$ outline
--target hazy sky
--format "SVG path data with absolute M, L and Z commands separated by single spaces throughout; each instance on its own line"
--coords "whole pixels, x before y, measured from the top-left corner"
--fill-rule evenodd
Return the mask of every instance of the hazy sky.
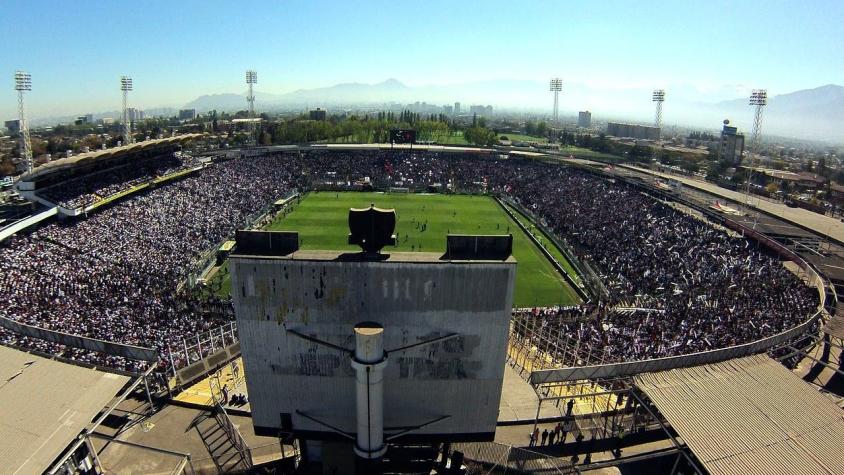
M 136 86 L 130 103 L 137 107 L 179 106 L 201 94 L 244 91 L 244 69 L 259 70 L 258 91 L 279 93 L 346 82 L 377 83 L 393 76 L 408 85 L 449 84 L 490 79 L 527 79 L 544 81 L 555 75 L 598 88 L 684 87 L 698 89 L 705 101 L 740 97 L 750 87 L 767 87 L 770 95 L 844 81 L 842 56 L 844 5 L 843 1 L 734 1 L 678 2 L 584 1 L 521 2 L 490 0 L 474 2 L 428 0 L 375 2 L 297 0 L 268 2 L 164 1 L 4 1 L 0 20 L 3 42 L 0 73 L 0 119 L 17 115 L 12 73 L 18 68 L 31 72 L 33 85 L 27 108 L 32 117 L 113 110 L 120 108 L 119 75 L 130 74 Z

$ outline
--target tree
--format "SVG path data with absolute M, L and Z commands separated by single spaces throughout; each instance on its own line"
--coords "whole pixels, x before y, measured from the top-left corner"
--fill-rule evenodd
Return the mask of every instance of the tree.
M 5 159 L 0 160 L 0 176 L 4 176 L 11 175 L 15 173 L 16 169 L 13 163 L 9 159 L 3 158 Z
M 647 157 L 647 152 L 646 148 L 642 147 L 635 143 L 628 152 L 628 157 L 633 161 L 639 161 L 639 159 Z
M 489 146 L 494 145 L 497 141 L 497 135 L 491 130 L 480 127 L 472 127 L 465 130 L 463 135 L 466 140 L 474 145 L 485 146 Z
M 811 159 L 807 159 L 802 165 L 803 170 L 807 172 L 812 172 L 814 171 L 814 167 L 813 163 Z
M 698 162 L 693 160 L 683 160 L 680 165 L 682 169 L 689 173 L 695 173 L 700 170 L 700 166 Z
M 608 144 L 607 146 L 608 141 L 605 133 L 600 133 L 597 144 L 595 145 L 595 149 L 600 152 L 607 152 L 608 150 Z
M 840 169 L 835 173 L 834 177 L 834 181 L 840 184 L 844 184 L 844 169 Z
M 825 157 L 821 157 L 818 162 L 817 169 L 817 173 L 822 176 L 828 176 L 829 172 L 829 171 L 826 165 L 826 161 Z
M 528 135 L 532 136 L 536 134 L 536 124 L 532 121 L 528 120 L 525 123 L 524 131 L 525 129 L 525 134 Z

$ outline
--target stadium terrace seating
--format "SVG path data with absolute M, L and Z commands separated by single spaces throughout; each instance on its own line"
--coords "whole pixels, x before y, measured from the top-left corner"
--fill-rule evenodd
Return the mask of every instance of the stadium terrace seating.
M 612 183 L 581 170 L 514 159 L 503 161 L 464 155 L 360 151 L 315 151 L 304 154 L 275 154 L 216 162 L 196 175 L 141 193 L 79 221 L 53 223 L 0 244 L 0 314 L 22 322 L 77 334 L 156 348 L 162 353 L 161 369 L 167 359 L 166 346 L 232 319 L 229 304 L 211 297 L 175 293 L 177 285 L 187 277 L 197 256 L 248 224 L 249 218 L 294 188 L 304 189 L 316 185 L 361 182 L 366 176 L 376 186 L 419 186 L 450 182 L 456 190 L 507 193 L 546 222 L 560 236 L 568 241 L 601 272 L 612 297 L 596 306 L 536 311 L 543 325 L 553 325 L 560 333 L 579 339 L 612 362 L 681 354 L 742 343 L 771 335 L 805 320 L 816 307 L 818 296 L 772 258 L 743 239 L 730 236 L 701 221 L 677 211 L 621 183 Z M 141 168 L 78 183 L 78 188 L 56 197 L 72 206 L 84 196 L 110 193 L 162 168 Z M 0 342 L 32 348 L 83 361 L 137 371 L 138 363 L 69 349 L 0 331 Z M 628 313 L 611 311 L 614 305 L 633 298 L 661 313 Z
M 52 186 L 38 193 L 44 198 L 65 208 L 72 209 L 82 208 L 132 187 L 149 181 L 157 177 L 167 175 L 192 166 L 193 162 L 172 154 L 162 157 L 145 158 L 141 164 L 126 165 L 93 174 L 81 176 Z

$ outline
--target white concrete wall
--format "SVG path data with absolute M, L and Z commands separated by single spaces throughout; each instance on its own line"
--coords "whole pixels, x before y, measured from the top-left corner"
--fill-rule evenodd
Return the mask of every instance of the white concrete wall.
M 362 321 L 375 321 L 385 326 L 385 349 L 389 350 L 456 332 L 460 337 L 391 354 L 385 372 L 385 428 L 417 425 L 446 414 L 453 417 L 418 431 L 427 434 L 495 432 L 503 376 L 516 266 L 514 262 L 452 262 L 432 260 L 427 262 L 350 262 L 233 257 L 230 261 L 232 287 L 254 422 L 256 426 L 278 427 L 281 412 L 292 413 L 295 430 L 326 431 L 324 427 L 294 414 L 297 409 L 351 433 L 355 431 L 354 375 L 348 354 L 304 340 L 287 332 L 284 326 L 349 349 L 354 349 L 353 325 Z

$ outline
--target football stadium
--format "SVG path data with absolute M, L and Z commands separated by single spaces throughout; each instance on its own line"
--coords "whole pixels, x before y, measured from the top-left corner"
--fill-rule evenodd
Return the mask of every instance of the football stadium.
M 844 334 L 836 305 L 835 253 L 808 250 L 797 238 L 821 233 L 809 214 L 750 206 L 735 195 L 633 166 L 614 166 L 547 153 L 487 148 L 424 146 L 307 145 L 204 152 L 194 149 L 202 134 L 148 141 L 48 162 L 23 176 L 16 187 L 38 210 L 0 230 L 0 325 L 2 425 L 9 443 L 1 458 L 16 473 L 842 473 L 841 371 L 836 362 Z M 828 226 L 829 250 L 844 245 Z

